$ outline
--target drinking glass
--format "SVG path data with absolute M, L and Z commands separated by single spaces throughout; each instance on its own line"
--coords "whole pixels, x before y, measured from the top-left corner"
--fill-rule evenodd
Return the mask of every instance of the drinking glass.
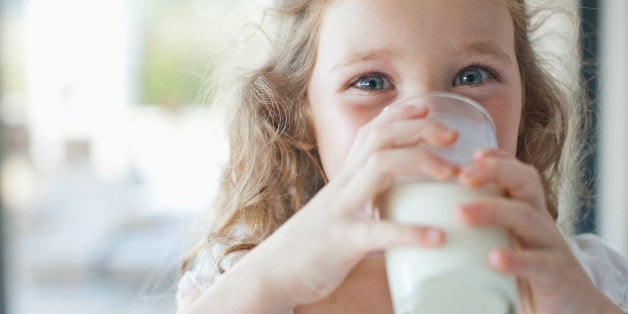
M 425 313 L 454 314 L 503 314 L 514 313 L 517 307 L 517 292 L 515 279 L 511 276 L 496 272 L 488 265 L 488 255 L 491 249 L 509 247 L 508 232 L 501 227 L 470 227 L 455 218 L 454 211 L 457 206 L 503 193 L 496 187 L 491 185 L 474 189 L 464 187 L 455 181 L 439 181 L 420 175 L 398 177 L 392 187 L 384 196 L 379 208 L 384 218 L 403 223 L 439 227 L 446 232 L 445 246 L 434 248 L 401 247 L 386 250 L 386 264 L 391 294 L 396 314 Z M 474 151 L 479 148 L 497 148 L 497 143 L 494 125 L 488 112 L 472 99 L 452 93 L 430 93 L 416 96 L 390 106 L 412 105 L 428 107 L 428 114 L 426 118 L 458 131 L 458 139 L 453 145 L 446 147 L 431 147 L 424 143 L 417 144 L 433 153 L 462 167 L 472 162 Z

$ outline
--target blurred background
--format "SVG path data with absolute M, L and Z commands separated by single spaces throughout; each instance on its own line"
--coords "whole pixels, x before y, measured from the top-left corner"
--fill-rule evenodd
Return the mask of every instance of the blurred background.
M 0 131 L 1 260 L 0 313 L 175 313 L 174 284 L 178 269 L 177 258 L 199 235 L 198 223 L 200 215 L 210 207 L 219 174 L 219 167 L 227 152 L 219 120 L 200 95 L 204 81 L 215 69 L 217 57 L 247 18 L 240 12 L 263 7 L 269 0 L 0 0 Z M 596 232 L 605 238 L 613 248 L 628 256 L 628 89 L 623 85 L 628 68 L 628 1 L 616 0 L 572 2 L 584 20 L 581 27 L 585 34 L 579 45 L 587 61 L 581 72 L 587 79 L 595 127 L 585 135 L 592 151 L 580 171 L 590 190 L 587 209 L 579 208 L 584 218 L 572 227 L 575 232 Z

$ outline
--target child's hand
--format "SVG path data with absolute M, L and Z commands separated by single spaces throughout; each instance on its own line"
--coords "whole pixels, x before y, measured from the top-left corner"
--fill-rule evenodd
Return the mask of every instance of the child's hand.
M 437 146 L 451 145 L 456 139 L 457 133 L 424 118 L 428 109 L 409 106 L 398 106 L 379 115 L 360 129 L 343 168 L 312 200 L 257 248 L 262 252 L 266 252 L 262 268 L 268 271 L 268 275 L 279 288 L 282 294 L 295 305 L 311 303 L 327 296 L 337 289 L 354 266 L 363 259 L 368 252 L 396 246 L 436 246 L 442 244 L 444 237 L 442 230 L 419 226 L 403 225 L 388 221 L 374 219 L 372 205 L 378 195 L 389 188 L 397 175 L 421 173 L 437 179 L 453 179 L 459 171 L 457 167 L 420 148 L 419 142 Z
M 523 313 L 608 313 L 621 312 L 603 294 L 596 289 L 566 243 L 546 209 L 544 193 L 539 173 L 534 167 L 525 164 L 503 152 L 495 150 L 477 152 L 473 164 L 463 169 L 459 179 L 462 184 L 471 187 L 477 187 L 491 183 L 501 187 L 505 192 L 503 197 L 492 198 L 461 206 L 458 211 L 460 218 L 468 224 L 477 226 L 492 225 L 501 226 L 509 230 L 513 238 L 514 247 L 510 249 L 496 249 L 487 257 L 494 268 L 518 277 L 520 297 Z

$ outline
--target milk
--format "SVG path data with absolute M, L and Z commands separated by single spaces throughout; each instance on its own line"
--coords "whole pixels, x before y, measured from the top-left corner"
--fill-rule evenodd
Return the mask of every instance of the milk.
M 397 182 L 387 194 L 382 209 L 385 218 L 404 223 L 439 227 L 445 231 L 447 239 L 443 247 L 435 248 L 397 248 L 386 251 L 386 263 L 391 293 L 396 313 L 424 313 L 453 314 L 468 313 L 499 314 L 514 313 L 516 306 L 516 287 L 514 278 L 496 272 L 488 265 L 488 254 L 491 249 L 509 247 L 508 235 L 505 230 L 497 227 L 469 227 L 457 219 L 454 212 L 457 205 L 466 204 L 478 199 L 500 195 L 498 188 L 467 189 L 454 182 L 415 181 Z

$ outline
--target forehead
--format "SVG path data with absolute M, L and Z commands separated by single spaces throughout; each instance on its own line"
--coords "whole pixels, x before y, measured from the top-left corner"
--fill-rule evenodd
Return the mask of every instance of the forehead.
M 514 56 L 514 31 L 510 13 L 501 0 L 372 0 L 368 1 L 356 0 L 336 0 L 329 5 L 323 14 L 320 31 L 319 53 L 341 57 L 365 51 L 385 49 L 407 54 L 420 49 L 424 53 L 432 52 L 436 55 L 442 55 L 444 51 L 450 51 L 479 42 L 493 43 L 507 53 Z

